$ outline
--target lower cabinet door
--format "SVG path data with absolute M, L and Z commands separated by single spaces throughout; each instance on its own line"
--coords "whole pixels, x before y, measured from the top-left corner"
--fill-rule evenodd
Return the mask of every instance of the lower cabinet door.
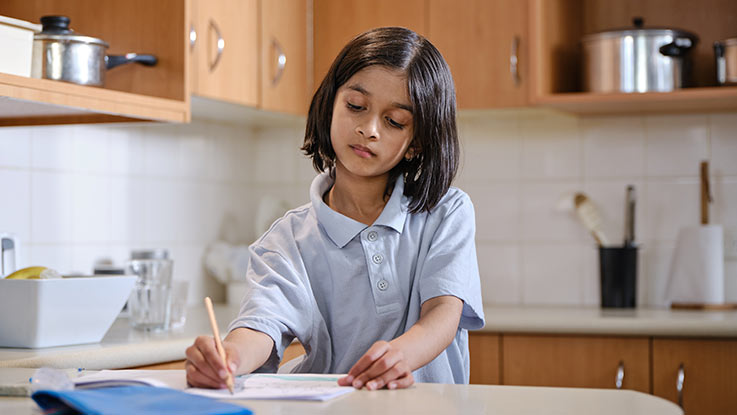
M 737 414 L 737 340 L 705 339 L 674 339 L 654 338 L 653 343 L 653 394 L 680 404 L 687 415 Z
M 576 336 L 560 335 L 511 335 L 503 334 L 502 339 L 502 384 L 509 385 L 572 387 L 617 388 L 630 389 L 650 393 L 649 338 L 645 337 Z
M 470 384 L 500 384 L 500 358 L 499 354 L 500 344 L 500 335 L 491 333 L 477 332 L 470 332 L 469 337 L 470 371 Z

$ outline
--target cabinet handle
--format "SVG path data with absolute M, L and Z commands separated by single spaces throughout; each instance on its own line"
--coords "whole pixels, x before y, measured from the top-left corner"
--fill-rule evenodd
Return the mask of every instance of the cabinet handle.
M 515 86 L 520 86 L 521 81 L 518 69 L 518 53 L 520 40 L 520 36 L 515 36 L 512 41 L 511 47 L 510 60 L 510 72 Z
M 623 361 L 620 361 L 618 365 L 615 381 L 616 390 L 617 389 L 622 389 L 624 377 L 625 377 L 625 370 Z
M 276 53 L 277 58 L 276 61 L 277 63 L 276 72 L 272 80 L 272 86 L 276 86 L 279 82 L 283 74 L 286 65 L 287 59 L 285 54 L 280 44 L 276 38 L 272 38 L 272 46 Z
M 678 369 L 676 385 L 677 394 L 678 398 L 678 405 L 683 409 L 683 389 L 685 378 L 685 372 L 683 363 L 681 363 Z
M 217 49 L 217 53 L 215 57 L 214 61 L 210 62 L 209 68 L 210 72 L 214 71 L 220 60 L 225 47 L 225 41 L 222 36 L 219 28 L 213 19 L 209 19 L 209 28 L 214 31 L 217 37 L 216 45 Z
M 189 39 L 190 51 L 194 50 L 195 45 L 197 38 L 197 33 L 194 24 L 191 24 L 190 27 L 189 35 Z

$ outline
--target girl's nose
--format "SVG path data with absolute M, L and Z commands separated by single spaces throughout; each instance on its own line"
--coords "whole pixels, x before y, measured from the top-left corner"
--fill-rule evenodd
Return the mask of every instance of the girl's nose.
M 379 139 L 378 126 L 378 121 L 373 117 L 367 119 L 361 123 L 356 127 L 356 133 L 370 139 Z

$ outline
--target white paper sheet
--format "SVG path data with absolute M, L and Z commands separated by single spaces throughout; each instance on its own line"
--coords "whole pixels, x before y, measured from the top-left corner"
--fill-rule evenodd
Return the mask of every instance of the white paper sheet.
M 213 389 L 187 388 L 184 370 L 104 370 L 99 372 L 85 375 L 73 380 L 77 388 L 83 388 L 128 385 L 147 385 L 161 387 L 167 387 L 184 391 L 188 393 L 219 399 L 273 399 L 296 400 L 311 400 L 324 401 L 354 391 L 353 387 L 338 386 L 337 380 L 341 375 L 307 374 L 253 374 L 236 377 L 233 396 L 227 389 L 217 390 Z

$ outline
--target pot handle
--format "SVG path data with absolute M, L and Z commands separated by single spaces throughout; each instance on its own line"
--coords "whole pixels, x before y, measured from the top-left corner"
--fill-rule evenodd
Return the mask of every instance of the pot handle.
M 664 45 L 659 48 L 660 54 L 671 57 L 678 58 L 682 57 L 693 47 L 694 43 L 690 38 L 684 38 L 676 38 L 670 43 Z
M 157 64 L 158 60 L 155 55 L 130 53 L 123 55 L 109 55 L 105 57 L 106 64 L 106 68 L 108 70 L 121 65 L 131 63 L 139 63 L 146 66 L 154 66 Z

